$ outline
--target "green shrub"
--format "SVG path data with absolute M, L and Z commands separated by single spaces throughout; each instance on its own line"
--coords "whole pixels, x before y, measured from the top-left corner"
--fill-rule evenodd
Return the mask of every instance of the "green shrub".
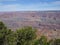
M 17 35 L 18 33 L 17 37 L 18 35 L 17 41 L 18 39 L 17 45 L 31 45 L 32 41 L 36 38 L 36 30 L 31 27 L 24 27 L 24 28 L 17 30 Z
M 47 38 L 45 36 L 41 36 L 41 38 L 35 41 L 34 45 L 47 45 Z

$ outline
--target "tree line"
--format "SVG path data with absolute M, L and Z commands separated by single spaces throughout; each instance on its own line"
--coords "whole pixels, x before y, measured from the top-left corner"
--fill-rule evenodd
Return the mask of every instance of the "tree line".
M 17 31 L 12 31 L 12 30 L 7 28 L 3 22 L 0 22 L 0 45 L 60 45 L 60 39 L 54 39 L 47 41 L 48 39 L 44 36 L 42 36 L 38 39 L 36 39 L 37 35 L 36 34 L 36 29 L 33 28 L 28 26 L 29 27 L 25 27 L 15 30 Z

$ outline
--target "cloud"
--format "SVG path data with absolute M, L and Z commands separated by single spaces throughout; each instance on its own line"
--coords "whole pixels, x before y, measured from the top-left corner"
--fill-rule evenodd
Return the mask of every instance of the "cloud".
M 20 9 L 20 11 L 33 10 L 39 10 L 39 9 L 41 6 L 41 4 L 32 4 L 28 5 L 18 4 L 10 4 L 6 5 L 2 4 L 1 6 L 0 4 L 0 11 L 19 11 Z M 44 3 L 44 5 L 45 5 L 45 4 Z M 43 6 L 43 5 L 42 4 L 42 6 Z
M 56 5 L 60 5 L 60 1 L 56 1 L 52 2 L 52 4 Z
M 15 11 L 18 5 L 12 4 L 10 5 L 4 5 L 0 6 L 0 11 Z
M 0 0 L 0 2 L 11 1 L 18 1 L 16 0 Z
M 27 4 L 27 5 L 15 3 L 16 4 L 4 4 L 0 3 L 0 11 L 29 11 L 27 10 L 31 11 L 35 11 L 44 10 L 60 10 L 60 6 L 58 5 L 60 5 L 60 1 L 55 1 L 53 2 L 48 3 L 44 2 L 46 3 L 41 2 L 39 3 Z

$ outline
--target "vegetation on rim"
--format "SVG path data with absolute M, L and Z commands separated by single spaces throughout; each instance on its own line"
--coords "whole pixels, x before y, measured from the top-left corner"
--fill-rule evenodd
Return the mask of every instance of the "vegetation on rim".
M 35 29 L 31 27 L 26 27 L 19 29 L 15 31 L 11 31 L 13 30 L 7 28 L 2 21 L 1 23 L 0 21 L 0 45 L 60 45 L 60 39 L 54 39 L 47 41 L 48 39 L 44 36 L 42 36 L 38 39 L 36 39 L 37 35 L 36 37 L 36 29 Z

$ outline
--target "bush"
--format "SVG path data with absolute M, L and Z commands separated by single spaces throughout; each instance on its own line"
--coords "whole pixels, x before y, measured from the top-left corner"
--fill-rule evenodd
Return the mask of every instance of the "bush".
M 32 41 L 36 38 L 36 30 L 31 27 L 24 27 L 24 28 L 17 30 L 17 35 L 18 33 L 17 37 L 18 35 L 17 41 L 18 39 L 17 44 L 18 45 L 31 45 Z
M 6 40 L 5 45 L 16 45 L 16 41 L 17 39 L 16 35 L 13 31 L 9 30 L 8 29 L 5 37 L 5 42 Z
M 0 45 L 15 45 L 15 37 L 16 39 L 14 32 L 9 29 L 7 29 L 3 22 L 0 22 Z
M 34 45 L 47 45 L 47 38 L 45 36 L 41 36 L 41 38 L 35 41 Z
M 4 45 L 5 37 L 5 36 L 7 29 L 3 23 L 4 22 L 0 22 L 0 45 Z

